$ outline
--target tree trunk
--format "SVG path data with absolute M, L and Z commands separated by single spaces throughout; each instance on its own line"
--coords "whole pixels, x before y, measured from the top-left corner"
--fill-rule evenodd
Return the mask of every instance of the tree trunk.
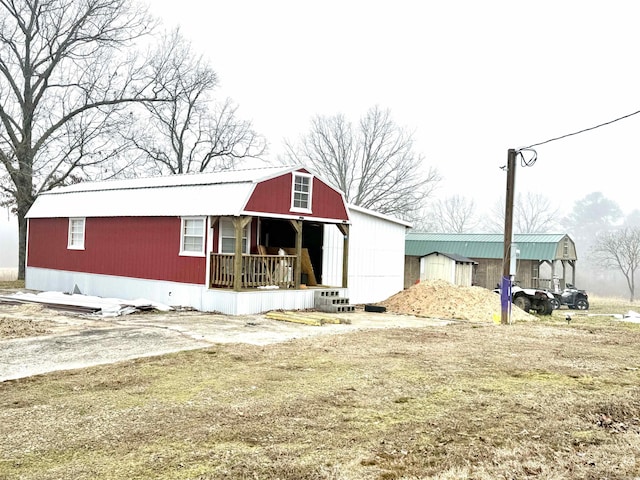
M 30 205 L 19 205 L 17 214 L 19 230 L 18 253 L 18 280 L 25 280 L 26 253 L 27 233 L 27 220 L 25 217 Z

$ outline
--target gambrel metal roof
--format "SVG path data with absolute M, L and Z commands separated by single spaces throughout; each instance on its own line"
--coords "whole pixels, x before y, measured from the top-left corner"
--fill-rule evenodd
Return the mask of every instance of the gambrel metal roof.
M 217 216 L 241 214 L 257 183 L 294 171 L 301 170 L 301 166 L 278 166 L 209 173 L 173 175 L 169 176 L 90 182 L 86 182 L 52 189 L 39 195 L 27 214 L 27 218 L 148 216 L 169 216 L 210 215 Z
M 504 236 L 500 234 L 455 234 L 411 232 L 406 234 L 405 247 L 405 256 L 423 256 L 435 251 L 461 255 L 473 259 L 502 259 L 504 252 Z M 575 247 L 570 237 L 566 234 L 516 234 L 513 239 L 520 253 L 519 258 L 523 260 L 552 260 L 556 259 L 575 260 Z M 571 246 L 569 255 L 558 255 L 563 249 L 565 240 Z

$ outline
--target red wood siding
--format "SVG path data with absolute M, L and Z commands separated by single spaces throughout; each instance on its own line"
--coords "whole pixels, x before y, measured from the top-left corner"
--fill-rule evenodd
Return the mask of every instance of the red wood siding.
M 123 217 L 119 218 L 87 218 L 85 225 L 85 250 L 67 250 L 68 218 L 30 219 L 29 224 L 28 254 L 27 265 L 33 267 L 111 275 L 199 284 L 206 284 L 206 259 L 202 257 L 179 256 L 181 219 L 176 217 Z
M 286 174 L 257 184 L 251 197 L 244 208 L 249 211 L 286 215 L 303 216 L 307 218 L 325 218 L 343 220 L 348 220 L 346 209 L 341 195 L 322 181 L 314 177 L 312 191 L 312 214 L 294 212 L 290 210 L 291 204 L 292 174 Z

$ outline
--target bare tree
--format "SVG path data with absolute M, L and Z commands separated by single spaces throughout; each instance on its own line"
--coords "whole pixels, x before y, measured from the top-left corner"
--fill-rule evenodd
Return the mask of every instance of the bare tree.
M 595 257 L 602 266 L 619 270 L 624 276 L 629 290 L 630 300 L 633 303 L 635 295 L 635 275 L 640 265 L 640 228 L 636 227 L 630 227 L 614 231 L 602 233 L 597 237 L 593 248 L 593 252 Z
M 309 133 L 302 137 L 297 146 L 285 141 L 288 159 L 307 164 L 338 188 L 343 191 L 348 202 L 383 213 L 407 219 L 414 219 L 440 180 L 440 176 L 435 168 L 423 166 L 423 157 L 414 151 L 413 135 L 397 125 L 391 118 L 389 111 L 373 106 L 355 127 L 340 114 L 332 117 L 316 116 L 312 121 Z
M 136 102 L 160 100 L 162 92 L 153 91 L 153 78 L 145 55 L 139 55 L 132 49 L 138 39 L 152 31 L 154 24 L 144 8 L 129 0 L 0 0 L 0 162 L 4 171 L 1 185 L 4 202 L 14 205 L 19 220 L 19 278 L 24 278 L 26 234 L 26 214 L 38 194 L 58 185 L 105 173 L 101 165 L 117 156 L 121 147 L 113 141 L 117 133 L 128 127 L 129 115 L 124 114 L 125 106 Z
M 527 192 L 526 195 L 518 194 L 515 200 L 513 214 L 513 225 L 514 233 L 547 233 L 551 232 L 558 227 L 559 208 L 553 206 L 548 198 L 542 194 Z M 484 229 L 495 232 L 504 232 L 505 207 L 505 203 L 503 199 L 495 203 Z
M 458 195 L 453 195 L 440 200 L 436 200 L 431 207 L 428 214 L 433 218 L 436 231 L 447 233 L 464 233 L 473 230 L 477 224 L 475 217 L 475 204 L 474 200 Z
M 253 130 L 251 122 L 238 119 L 236 106 L 228 99 L 220 104 L 212 101 L 211 94 L 218 84 L 217 75 L 201 56 L 197 57 L 193 54 L 190 44 L 182 38 L 179 31 L 175 30 L 162 41 L 163 48 L 153 63 L 157 72 L 155 89 L 162 92 L 171 101 L 159 103 L 145 103 L 148 117 L 137 124 L 143 126 L 130 133 L 127 138 L 143 155 L 143 162 L 159 174 L 173 174 L 230 169 L 238 159 L 259 157 L 265 152 L 266 146 L 264 139 Z

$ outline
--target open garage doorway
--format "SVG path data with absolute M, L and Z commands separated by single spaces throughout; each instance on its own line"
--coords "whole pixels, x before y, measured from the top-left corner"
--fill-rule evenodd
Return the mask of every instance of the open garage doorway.
M 259 244 L 264 246 L 271 251 L 280 248 L 295 248 L 295 231 L 289 220 L 269 219 L 262 218 L 260 223 L 259 234 Z M 324 225 L 316 222 L 308 222 L 304 221 L 302 224 L 302 248 L 307 250 L 315 278 L 317 284 L 322 284 L 322 257 Z M 308 279 L 303 275 L 302 283 L 307 283 Z

